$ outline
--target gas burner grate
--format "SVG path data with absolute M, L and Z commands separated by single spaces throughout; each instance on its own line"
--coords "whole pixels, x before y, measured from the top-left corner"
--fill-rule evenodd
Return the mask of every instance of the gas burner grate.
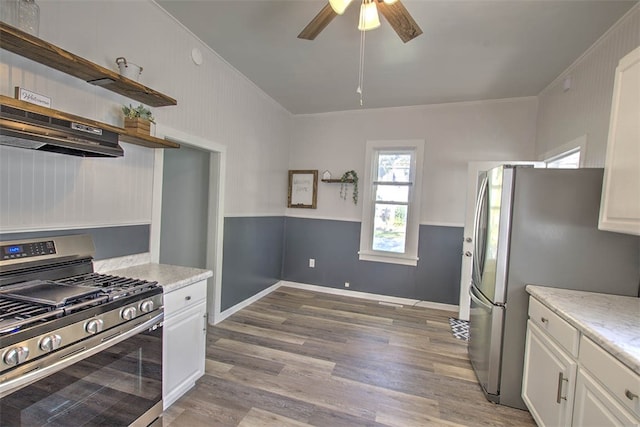
M 13 332 L 27 325 L 45 321 L 60 317 L 64 314 L 64 309 L 26 302 L 18 301 L 3 297 L 0 297 L 0 335 L 2 335 Z
M 63 284 L 87 287 L 98 288 L 104 293 L 109 294 L 109 300 L 113 300 L 119 298 L 132 295 L 158 286 L 157 282 L 152 282 L 140 279 L 136 279 L 132 278 L 95 273 L 90 273 L 83 275 L 57 281 Z
M 124 297 L 131 296 L 159 286 L 156 282 L 95 273 L 89 273 L 81 275 L 54 281 L 62 285 L 84 287 L 96 289 L 97 292 L 79 298 L 69 299 L 64 306 L 57 306 L 31 301 L 22 301 L 4 296 L 0 292 L 0 336 L 14 332 L 37 323 L 52 320 L 88 308 Z

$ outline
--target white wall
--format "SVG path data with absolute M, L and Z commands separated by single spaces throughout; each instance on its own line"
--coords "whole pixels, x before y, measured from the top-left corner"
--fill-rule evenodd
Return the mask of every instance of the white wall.
M 421 223 L 426 224 L 463 226 L 464 220 L 468 161 L 486 160 L 532 160 L 534 152 L 537 101 L 535 97 L 513 99 L 354 111 L 295 116 L 289 162 L 289 169 L 318 169 L 320 174 L 327 169 L 338 179 L 345 171 L 353 169 L 363 178 L 366 140 L 425 139 L 424 172 Z M 294 216 L 357 221 L 361 221 L 361 203 L 355 206 L 349 196 L 346 201 L 339 198 L 340 184 L 329 184 L 320 182 L 318 192 L 318 210 L 287 209 L 286 216 Z
M 604 167 L 615 70 L 620 58 L 640 44 L 640 5 L 636 5 L 589 49 L 553 82 L 539 94 L 539 110 L 536 146 L 536 155 L 542 159 L 544 155 L 571 141 L 586 135 L 586 154 L 585 167 Z M 563 91 L 563 84 L 567 76 L 571 77 L 571 88 L 567 91 Z
M 108 68 L 116 70 L 115 59 L 121 55 L 145 68 L 139 82 L 177 99 L 178 106 L 151 108 L 158 121 L 171 128 L 227 146 L 227 165 L 225 215 L 282 215 L 286 204 L 286 176 L 291 115 L 202 43 L 151 0 L 114 1 L 98 0 L 40 0 L 40 37 L 62 48 Z M 104 206 L 104 217 L 111 218 L 111 225 L 150 221 L 151 179 L 140 179 L 126 170 L 153 165 L 154 151 L 125 145 L 125 161 L 102 160 L 109 166 L 91 168 L 91 162 L 83 159 L 58 159 L 58 155 L 47 153 L 24 154 L 12 149 L 1 150 L 3 174 L 9 174 L 14 181 L 37 183 L 49 179 L 51 172 L 28 167 L 32 165 L 64 163 L 66 170 L 90 168 L 96 182 L 109 182 L 114 186 L 100 185 L 100 195 L 122 200 L 132 198 L 133 185 L 136 208 L 130 213 L 118 204 Z M 53 108 L 122 127 L 120 106 L 134 101 L 3 50 L 0 56 L 0 94 L 13 97 L 13 86 L 20 86 L 51 97 Z M 93 204 L 99 195 L 87 186 L 87 173 L 67 174 L 67 181 L 55 181 L 51 190 L 55 195 L 65 194 L 69 199 L 56 197 L 53 204 L 35 185 L 16 193 L 3 178 L 0 188 L 0 206 L 18 206 L 17 211 L 2 211 L 0 230 L 51 228 L 54 224 L 71 223 L 86 226 L 103 226 L 104 218 L 95 218 L 93 209 L 57 215 L 60 210 L 68 212 L 76 206 Z M 189 56 L 195 46 L 203 52 L 204 62 L 198 68 Z M 30 215 L 31 206 L 44 207 L 46 215 Z
M 47 229 L 61 229 L 84 228 L 118 225 L 149 224 L 151 219 L 151 199 L 149 195 L 153 177 L 153 157 L 149 156 L 146 148 L 122 143 L 127 156 L 115 159 L 85 158 L 40 152 L 12 147 L 0 146 L 0 231 L 33 231 Z

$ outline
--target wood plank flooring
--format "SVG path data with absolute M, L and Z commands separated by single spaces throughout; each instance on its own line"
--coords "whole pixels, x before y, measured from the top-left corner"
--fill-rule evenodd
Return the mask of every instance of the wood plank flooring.
M 164 427 L 233 426 L 334 426 L 536 426 L 528 412 L 493 404 L 487 401 L 482 393 L 468 359 L 466 343 L 451 336 L 448 319 L 457 313 L 414 307 L 398 307 L 379 304 L 373 301 L 282 287 L 237 313 L 208 330 L 206 373 L 189 392 L 164 413 Z

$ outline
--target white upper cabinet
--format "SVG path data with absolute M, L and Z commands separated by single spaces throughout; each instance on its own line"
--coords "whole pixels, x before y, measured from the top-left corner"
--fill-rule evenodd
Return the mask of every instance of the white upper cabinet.
M 599 222 L 599 229 L 630 234 L 640 235 L 640 47 L 638 47 L 621 59 L 616 70 L 606 157 L 605 172 Z

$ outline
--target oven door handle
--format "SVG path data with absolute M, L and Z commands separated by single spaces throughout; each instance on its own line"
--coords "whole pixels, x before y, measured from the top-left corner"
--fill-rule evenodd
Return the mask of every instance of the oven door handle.
M 102 342 L 94 347 L 84 351 L 72 352 L 70 356 L 65 357 L 54 363 L 41 369 L 35 368 L 31 371 L 27 373 L 0 383 L 0 399 L 25 386 L 41 379 L 108 348 L 127 339 L 156 326 L 163 321 L 164 313 L 161 312 L 130 330 L 112 338 Z M 81 346 L 84 343 L 77 343 Z

